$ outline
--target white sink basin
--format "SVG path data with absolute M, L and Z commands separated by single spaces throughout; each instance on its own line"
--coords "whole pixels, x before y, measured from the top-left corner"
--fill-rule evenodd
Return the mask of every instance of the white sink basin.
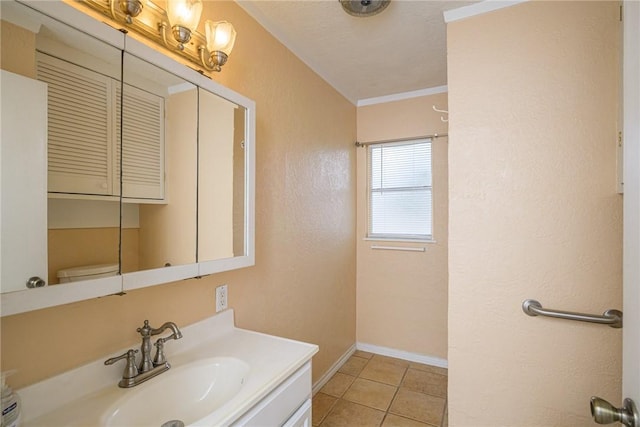
M 183 366 L 173 367 L 168 371 L 126 391 L 125 395 L 111 406 L 102 417 L 103 426 L 161 426 L 169 421 L 178 420 L 188 425 L 210 414 L 235 396 L 241 389 L 249 372 L 249 365 L 240 359 L 229 357 L 214 357 L 193 362 Z

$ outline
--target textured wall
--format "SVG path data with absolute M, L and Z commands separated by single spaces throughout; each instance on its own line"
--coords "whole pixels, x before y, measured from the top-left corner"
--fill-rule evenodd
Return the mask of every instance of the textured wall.
M 256 267 L 134 291 L 124 296 L 113 296 L 2 318 L 2 370 L 17 368 L 20 372 L 12 378 L 12 386 L 20 387 L 75 367 L 139 341 L 135 329 L 147 318 L 153 325 L 171 319 L 179 325 L 186 325 L 214 314 L 214 287 L 223 283 L 229 284 L 229 304 L 236 309 L 237 326 L 316 343 L 321 349 L 314 359 L 314 380 L 324 373 L 355 341 L 355 164 L 356 108 L 328 85 L 278 42 L 233 2 L 205 2 L 202 21 L 226 19 L 233 23 L 238 33 L 236 46 L 222 72 L 211 77 L 257 102 L 256 215 Z
M 174 265 L 194 263 L 196 259 L 196 203 L 197 169 L 193 166 L 198 162 L 197 128 L 198 95 L 195 86 L 191 89 L 169 95 L 165 104 L 165 190 L 166 204 L 142 204 L 139 208 L 139 269 L 144 270 L 163 267 L 167 263 Z M 128 240 L 123 237 L 123 243 Z
M 366 149 L 358 148 L 357 167 L 358 191 L 357 227 L 357 338 L 359 342 L 445 359 L 447 355 L 447 245 L 448 213 L 447 160 L 448 138 L 434 139 L 432 152 L 433 166 L 434 234 L 435 244 L 391 243 L 364 240 L 367 233 L 367 162 Z M 358 138 L 359 142 L 405 138 L 447 132 L 447 124 L 440 119 L 442 115 L 431 108 L 434 104 L 440 109 L 447 109 L 447 93 L 442 93 L 405 100 L 358 107 Z M 413 247 L 426 247 L 426 252 L 404 252 L 371 249 L 371 244 Z
M 618 2 L 530 2 L 448 24 L 448 79 L 450 116 L 449 171 L 449 416 L 451 426 L 590 426 L 589 397 L 597 394 L 613 402 L 621 402 L 621 330 L 596 325 L 523 315 L 521 301 L 533 297 L 549 308 L 600 313 L 609 308 L 621 308 L 621 197 L 616 192 L 616 128 L 619 39 Z
M 0 27 L 0 37 L 3 47 L 0 56 L 0 61 L 2 69 L 31 78 L 36 78 L 35 55 L 35 38 L 35 34 L 23 28 L 2 20 Z

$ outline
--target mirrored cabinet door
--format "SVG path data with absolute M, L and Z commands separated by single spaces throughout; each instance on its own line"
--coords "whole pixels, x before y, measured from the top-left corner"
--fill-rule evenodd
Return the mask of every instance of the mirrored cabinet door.
M 58 297 L 67 302 L 121 291 L 119 264 L 119 244 L 120 214 L 119 197 L 113 190 L 119 186 L 119 176 L 114 168 L 116 139 L 113 126 L 116 119 L 116 91 L 121 79 L 120 61 L 123 36 L 114 35 L 109 42 L 102 41 L 27 6 L 11 1 L 2 1 L 0 5 L 2 20 L 2 147 L 2 292 L 12 292 L 9 300 L 20 299 L 25 307 L 54 305 Z M 16 193 L 30 207 L 26 211 L 6 198 Z M 18 266 L 15 260 L 21 260 L 26 269 L 9 278 L 10 266 Z M 39 88 L 43 96 L 26 96 L 34 88 Z M 5 88 L 20 85 L 13 95 Z M 27 116 L 32 122 L 19 122 Z M 12 132 L 8 123 L 17 124 Z M 40 279 L 27 282 L 34 275 Z M 36 137 L 37 128 L 42 133 Z M 7 222 L 13 216 L 14 223 Z
M 214 84 L 205 84 L 200 88 L 199 105 L 199 114 L 200 120 L 199 135 L 198 228 L 198 262 L 200 275 L 204 275 L 254 265 L 255 260 L 254 239 L 254 220 L 255 152 L 254 143 L 255 121 L 255 103 L 231 91 L 217 89 Z
M 244 172 L 245 108 L 238 105 L 208 91 L 200 88 L 199 93 L 199 115 L 200 119 L 199 130 L 198 231 L 198 261 L 207 261 L 230 258 L 244 255 Z
M 115 150 L 117 139 L 114 125 L 117 121 L 117 91 L 121 77 L 121 51 L 82 32 L 56 24 L 42 25 L 36 37 L 36 66 L 37 78 L 48 86 L 47 117 L 47 184 L 49 197 L 48 208 L 48 284 L 66 283 L 116 275 L 119 271 L 119 239 L 120 217 L 119 198 L 116 191 L 119 185 L 119 174 L 115 166 Z
M 123 60 L 122 113 L 122 142 L 118 157 L 122 170 L 122 193 L 123 211 L 131 212 L 130 225 L 122 227 L 122 255 L 123 273 L 127 273 L 192 264 L 196 263 L 196 229 L 198 94 L 197 87 L 172 73 L 164 70 L 129 53 L 125 53 Z
M 46 215 L 46 235 L 40 237 L 39 246 L 47 248 L 47 270 L 43 280 L 49 286 L 117 274 L 119 269 L 119 199 L 113 192 L 120 179 L 113 168 L 115 140 L 112 126 L 115 120 L 116 88 L 120 79 L 121 50 L 19 4 L 7 3 L 3 8 L 3 30 L 12 36 L 2 38 L 3 59 L 9 56 L 11 63 L 3 65 L 21 71 L 24 77 L 37 81 L 47 89 L 43 107 L 46 112 L 44 125 L 46 146 L 43 163 L 37 162 L 38 157 L 30 156 L 31 164 L 24 170 L 45 170 L 47 201 L 44 211 Z M 9 177 L 3 184 L 15 188 L 22 185 L 23 180 Z M 31 109 L 18 99 L 14 102 L 19 110 L 27 111 Z M 32 211 L 24 216 L 33 217 L 38 213 Z M 30 198 L 42 197 L 44 194 L 31 194 Z M 31 256 L 25 258 L 34 262 L 38 257 Z M 7 255 L 12 252 L 11 247 L 5 247 Z M 13 242 L 3 241 L 4 246 Z M 31 190 L 20 190 L 23 194 Z

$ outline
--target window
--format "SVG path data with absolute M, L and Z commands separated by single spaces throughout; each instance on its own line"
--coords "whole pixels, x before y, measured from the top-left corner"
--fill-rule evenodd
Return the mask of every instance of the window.
M 392 143 L 372 144 L 368 146 L 369 196 L 369 213 L 368 238 L 377 239 L 418 240 L 432 240 L 432 184 L 431 139 L 422 139 Z

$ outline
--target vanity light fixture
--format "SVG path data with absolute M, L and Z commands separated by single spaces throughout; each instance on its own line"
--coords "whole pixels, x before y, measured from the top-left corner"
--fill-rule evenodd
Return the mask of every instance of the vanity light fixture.
M 226 21 L 215 22 L 208 20 L 205 23 L 205 31 L 207 43 L 206 49 L 200 48 L 202 62 L 207 62 L 216 71 L 220 71 L 221 67 L 225 64 L 234 45 L 236 36 L 236 32 L 232 24 Z M 205 53 L 207 49 L 209 53 L 209 57 L 207 60 Z
M 137 17 L 141 13 L 143 8 L 143 4 L 141 0 L 119 0 L 120 10 L 127 15 L 128 20 L 129 24 L 132 17 Z M 115 7 L 115 2 L 110 2 L 112 3 L 111 7 Z
M 151 0 L 83 0 L 84 4 L 118 22 L 124 22 L 127 30 L 131 29 L 187 59 L 208 71 L 219 71 L 226 62 L 235 42 L 236 32 L 232 24 L 226 21 L 213 22 L 208 19 L 205 23 L 205 36 L 197 31 L 203 7 L 202 0 L 166 0 L 167 7 L 166 11 Z
M 202 0 L 167 0 L 167 11 L 169 23 L 171 26 L 173 37 L 182 45 L 191 39 L 191 33 L 196 30 L 199 22 L 202 11 Z M 163 34 L 165 29 L 163 26 Z

